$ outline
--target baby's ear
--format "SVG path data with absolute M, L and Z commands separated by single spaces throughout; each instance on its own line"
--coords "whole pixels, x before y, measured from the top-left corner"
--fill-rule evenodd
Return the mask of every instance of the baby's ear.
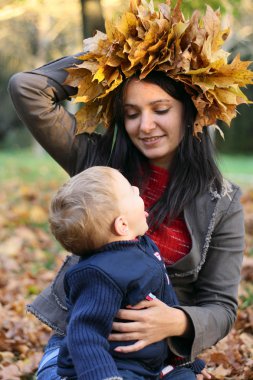
M 127 236 L 129 233 L 128 223 L 126 218 L 125 217 L 121 215 L 122 216 L 119 216 L 115 219 L 114 224 L 115 233 L 119 236 Z

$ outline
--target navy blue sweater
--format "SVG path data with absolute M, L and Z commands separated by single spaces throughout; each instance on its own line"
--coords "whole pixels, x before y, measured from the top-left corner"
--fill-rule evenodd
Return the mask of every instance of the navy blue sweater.
M 63 377 L 77 376 L 78 379 L 93 380 L 101 380 L 119 376 L 118 369 L 127 369 L 141 375 L 148 375 L 155 378 L 159 373 L 168 354 L 168 348 L 165 340 L 152 344 L 137 352 L 126 354 L 118 353 L 113 350 L 116 346 L 130 344 L 134 342 L 109 342 L 107 339 L 112 329 L 112 324 L 118 310 L 129 305 L 134 305 L 146 298 L 150 292 L 169 306 L 178 305 L 177 299 L 168 277 L 157 247 L 148 237 L 144 236 L 136 240 L 111 243 L 94 252 L 91 256 L 83 258 L 66 273 L 64 282 L 69 310 L 67 333 L 60 350 L 58 361 L 58 374 Z

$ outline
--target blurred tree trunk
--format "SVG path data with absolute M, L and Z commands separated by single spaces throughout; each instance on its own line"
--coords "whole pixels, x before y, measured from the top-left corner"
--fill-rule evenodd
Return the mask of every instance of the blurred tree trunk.
M 104 20 L 103 16 L 101 3 L 100 0 L 81 0 L 82 21 L 83 29 L 83 37 L 86 38 L 93 36 L 95 34 L 96 30 L 104 31 Z

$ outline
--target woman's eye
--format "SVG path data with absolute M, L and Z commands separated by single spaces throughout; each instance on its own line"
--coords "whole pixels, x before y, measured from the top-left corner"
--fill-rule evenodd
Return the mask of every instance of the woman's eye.
M 165 109 L 163 109 L 155 110 L 155 113 L 160 114 L 165 114 L 170 110 L 167 108 Z
M 128 119 L 136 119 L 134 118 L 138 117 L 138 113 L 135 113 L 131 114 L 127 114 L 124 116 Z

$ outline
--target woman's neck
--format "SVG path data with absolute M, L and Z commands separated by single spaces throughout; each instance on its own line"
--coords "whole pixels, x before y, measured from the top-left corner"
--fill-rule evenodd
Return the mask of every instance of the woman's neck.
M 175 155 L 173 151 L 173 154 L 168 155 L 170 156 L 165 156 L 160 158 L 154 159 L 149 159 L 149 161 L 150 165 L 154 165 L 154 166 L 163 168 L 168 170 L 171 167 L 174 155 Z

